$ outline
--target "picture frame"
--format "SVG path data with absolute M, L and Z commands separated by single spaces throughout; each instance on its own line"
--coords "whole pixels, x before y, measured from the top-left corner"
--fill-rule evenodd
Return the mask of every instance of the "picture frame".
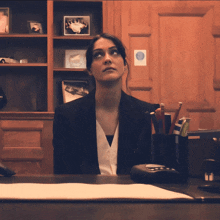
M 64 35 L 69 35 L 67 36 L 74 35 L 90 35 L 90 16 L 64 16 L 63 21 L 64 31 Z
M 30 34 L 43 34 L 43 30 L 42 25 L 40 22 L 36 21 L 27 21 L 28 29 Z
M 88 88 L 89 84 L 87 80 L 63 80 L 62 83 L 62 89 L 63 99 L 63 103 L 66 103 L 75 100 L 79 98 L 81 98 L 88 94 L 89 94 L 89 92 Z
M 65 68 L 86 68 L 86 50 L 65 50 Z
M 10 11 L 9 7 L 0 7 L 0 34 L 9 34 L 9 27 L 10 29 L 9 25 L 10 27 L 9 22 L 9 9 Z

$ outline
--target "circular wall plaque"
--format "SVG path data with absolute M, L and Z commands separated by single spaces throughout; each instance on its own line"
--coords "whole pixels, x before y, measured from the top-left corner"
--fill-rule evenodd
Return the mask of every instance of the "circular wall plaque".
M 136 53 L 136 56 L 137 60 L 143 60 L 145 56 L 143 52 L 140 51 Z

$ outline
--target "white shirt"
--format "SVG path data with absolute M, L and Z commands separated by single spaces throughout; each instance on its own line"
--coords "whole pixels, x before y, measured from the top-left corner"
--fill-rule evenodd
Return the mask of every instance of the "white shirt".
M 111 146 L 110 146 L 105 134 L 101 126 L 97 120 L 96 121 L 96 125 L 97 143 L 98 158 L 99 168 L 102 175 L 116 175 L 117 169 L 117 163 L 118 145 L 119 127 L 119 123 L 116 128 Z

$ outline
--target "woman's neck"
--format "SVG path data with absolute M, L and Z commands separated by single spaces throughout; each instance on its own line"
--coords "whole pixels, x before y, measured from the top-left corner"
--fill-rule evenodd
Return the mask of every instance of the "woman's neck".
M 121 84 L 118 84 L 110 86 L 104 86 L 101 84 L 97 83 L 96 86 L 96 96 L 95 94 L 96 102 L 96 108 L 100 108 L 105 109 L 108 111 L 112 111 L 118 109 L 121 97 Z

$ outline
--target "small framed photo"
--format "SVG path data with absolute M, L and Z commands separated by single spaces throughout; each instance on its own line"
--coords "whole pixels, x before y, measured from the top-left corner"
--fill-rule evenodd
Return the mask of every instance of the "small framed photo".
M 28 21 L 28 27 L 29 33 L 34 34 L 43 34 L 42 24 L 40 22 L 34 21 Z
M 86 68 L 86 50 L 65 50 L 65 68 Z
M 81 98 L 86 95 L 89 94 L 88 85 L 89 85 L 87 80 L 63 80 L 62 82 L 62 86 L 63 102 L 66 103 L 75 100 L 79 98 Z
M 0 7 L 0 34 L 8 34 L 9 32 L 9 8 L 6 8 Z
M 90 16 L 64 16 L 64 35 L 90 35 Z

